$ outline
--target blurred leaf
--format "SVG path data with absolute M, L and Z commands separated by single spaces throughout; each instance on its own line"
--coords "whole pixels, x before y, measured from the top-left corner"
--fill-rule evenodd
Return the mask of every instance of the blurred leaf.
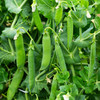
M 66 74 L 63 74 L 57 73 L 56 77 L 58 82 L 58 83 L 63 84 L 67 82 L 69 77 L 69 72 L 66 72 Z
M 2 31 L 2 35 L 5 37 L 10 38 L 14 38 L 15 35 L 17 31 L 15 30 L 17 29 L 11 28 L 4 28 L 6 29 Z
M 3 83 L 1 82 L 5 83 L 8 79 L 8 74 L 5 70 L 5 69 L 1 67 L 0 70 L 0 82 Z
M 39 92 L 43 89 L 44 89 L 49 93 L 50 93 L 49 89 L 47 85 L 47 82 L 45 81 L 39 81 L 41 82 L 37 81 L 35 84 L 35 86 L 32 92 L 33 93 L 39 94 Z
M 85 95 L 79 95 L 75 97 L 75 100 L 85 100 Z
M 98 29 L 100 29 L 100 17 L 96 17 L 94 21 L 95 27 Z
M 86 12 L 81 10 L 77 10 L 79 11 L 74 12 L 76 11 L 71 11 L 71 13 L 73 20 L 75 26 L 77 27 L 81 27 L 82 28 L 86 26 L 87 24 Z
M 18 2 L 19 1 L 24 1 L 22 0 L 16 0 L 16 3 L 15 0 L 5 0 L 5 3 L 6 7 L 10 13 L 15 13 L 16 14 L 20 13 L 21 10 L 20 5 Z
M 38 9 L 43 15 L 44 16 L 49 19 L 54 19 L 55 13 L 55 7 L 51 5 L 50 0 L 39 0 Z
M 83 48 L 89 46 L 92 42 L 92 37 L 91 39 L 92 35 L 91 36 L 90 32 L 93 28 L 93 26 L 89 26 L 91 27 L 89 28 L 84 32 L 82 33 L 82 37 L 78 36 L 77 38 L 74 42 L 76 46 Z

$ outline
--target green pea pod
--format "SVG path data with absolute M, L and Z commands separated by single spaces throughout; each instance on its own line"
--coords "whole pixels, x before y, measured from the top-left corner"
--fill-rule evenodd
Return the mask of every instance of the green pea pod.
M 42 34 L 43 30 L 43 25 L 40 18 L 37 8 L 36 9 L 33 13 L 33 16 L 35 24 L 38 29 Z
M 51 91 L 50 95 L 49 100 L 55 100 L 56 96 L 57 84 L 57 82 L 56 75 L 55 75 L 52 82 Z
M 88 75 L 88 79 L 90 79 L 93 74 L 93 72 L 95 64 L 96 60 L 95 62 L 96 58 L 96 48 L 95 35 L 94 38 L 93 42 L 91 46 L 90 58 L 90 62 Z
M 29 48 L 28 57 L 28 62 L 29 76 L 29 87 L 30 91 L 34 88 L 35 82 L 35 69 L 34 56 L 34 46 L 31 44 Z
M 47 32 L 43 34 L 43 42 L 42 40 L 43 44 L 43 55 L 42 62 L 40 70 L 43 70 L 47 68 L 50 62 L 51 56 L 51 41 L 50 36 L 48 32 Z
M 71 47 L 73 36 L 73 20 L 71 16 L 69 15 L 68 14 L 67 21 L 67 48 L 69 49 Z
M 63 9 L 64 8 L 60 7 L 56 9 L 55 18 L 56 25 L 58 25 L 60 22 L 62 18 L 63 10 Z
M 17 67 L 22 68 L 24 67 L 25 61 L 25 52 L 23 40 L 22 34 L 19 34 L 16 40 L 15 41 L 16 53 Z
M 24 74 L 24 71 L 20 69 L 17 69 L 17 71 L 15 73 L 11 83 L 8 89 L 7 94 L 7 100 L 12 100 L 16 92 L 19 85 L 20 84 Z
M 67 70 L 64 57 L 60 46 L 58 42 L 59 41 L 55 41 L 55 49 L 58 62 L 60 66 L 61 71 L 65 74 Z

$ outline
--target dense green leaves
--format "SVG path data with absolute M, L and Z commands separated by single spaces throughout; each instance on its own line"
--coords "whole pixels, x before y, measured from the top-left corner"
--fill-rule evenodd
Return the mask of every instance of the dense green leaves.
M 100 0 L 5 0 L 1 0 L 0 3 L 0 99 L 4 100 L 8 99 L 9 100 L 17 99 L 28 100 L 99 100 L 100 96 L 99 97 L 100 91 L 100 55 L 100 35 L 99 37 L 100 29 Z M 6 97 L 7 94 L 7 99 Z

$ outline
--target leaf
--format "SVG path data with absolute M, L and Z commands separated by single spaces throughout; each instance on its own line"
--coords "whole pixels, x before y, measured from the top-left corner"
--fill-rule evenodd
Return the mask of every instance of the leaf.
M 26 31 L 25 30 L 28 30 L 30 26 L 29 25 L 28 21 L 27 21 L 27 19 L 23 18 L 20 16 L 16 24 L 15 24 L 14 28 L 18 29 L 19 27 L 23 27 L 23 28 L 20 28 L 20 30 L 22 33 L 26 33 Z M 23 29 L 23 28 L 25 28 Z M 24 30 L 24 29 L 26 29 Z
M 62 84 L 67 82 L 69 77 L 69 72 L 66 72 L 66 74 L 63 74 L 57 73 L 56 77 L 58 82 L 58 83 Z
M 0 84 L 0 91 L 3 90 L 4 87 L 3 84 Z
M 78 36 L 76 40 L 74 42 L 75 45 L 82 48 L 87 47 L 92 43 L 92 34 L 90 34 L 90 32 L 93 28 L 93 26 L 89 26 L 91 27 L 89 28 L 84 32 L 82 33 L 82 37 Z
M 5 0 L 5 5 L 8 10 L 10 13 L 14 13 L 17 14 L 21 12 L 21 9 L 19 4 L 18 3 L 19 0 Z M 23 0 L 21 0 L 21 1 L 22 1 Z
M 76 87 L 83 88 L 84 88 L 82 79 L 79 77 L 76 76 L 73 78 L 73 82 L 78 86 Z
M 65 61 L 67 64 L 71 64 L 78 63 L 80 61 L 79 52 L 78 48 L 73 45 L 71 46 L 74 46 L 70 49 L 72 49 L 69 54 L 67 51 L 63 51 L 64 53 Z
M 77 94 L 78 96 L 78 90 L 75 84 L 72 84 L 72 88 L 70 89 L 71 93 L 70 94 L 75 97 Z
M 43 15 L 44 16 L 49 19 L 54 19 L 55 13 L 55 7 L 51 6 L 50 4 L 50 0 L 40 0 L 39 3 L 38 8 L 37 6 L 38 9 Z
M 45 81 L 39 81 L 41 82 L 36 82 L 35 86 L 32 92 L 33 93 L 37 93 L 37 94 L 43 89 L 44 89 L 49 93 L 50 93 L 49 89 L 47 85 L 47 82 Z
M 94 24 L 97 29 L 100 29 L 100 17 L 97 16 L 94 21 Z
M 79 11 L 74 12 L 76 11 L 71 11 L 71 13 L 73 20 L 74 24 L 77 28 L 81 27 L 82 28 L 86 26 L 87 24 L 86 12 L 81 10 L 77 10 Z
M 8 79 L 8 74 L 5 70 L 5 69 L 1 67 L 0 70 L 0 82 L 2 83 L 6 83 Z
M 4 28 L 6 29 L 2 31 L 2 35 L 5 37 L 10 38 L 14 38 L 15 35 L 17 31 L 15 30 L 17 29 L 11 28 Z
M 75 97 L 75 100 L 85 100 L 85 95 L 79 95 Z
M 11 49 L 8 44 L 8 41 L 3 41 L 0 47 L 0 63 L 2 63 L 4 61 L 10 62 L 14 62 L 15 60 L 15 52 L 13 51 L 11 51 Z
M 82 69 L 84 70 L 79 71 L 79 73 L 82 79 L 87 82 L 88 80 L 88 72 L 87 68 Z

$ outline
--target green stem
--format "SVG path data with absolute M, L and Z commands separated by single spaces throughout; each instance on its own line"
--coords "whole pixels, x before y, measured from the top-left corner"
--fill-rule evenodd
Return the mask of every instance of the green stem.
M 71 65 L 71 69 L 73 76 L 74 78 L 75 76 L 75 70 L 73 65 Z
M 48 70 L 45 70 L 43 71 L 39 74 L 36 76 L 35 80 L 38 81 L 43 81 L 45 79 L 39 80 L 38 79 Z
M 5 51 L 3 52 L 10 53 L 10 54 L 12 53 L 6 50 L 1 47 L 0 46 L 0 50 Z
M 38 39 L 36 43 L 39 44 L 40 40 L 41 42 L 42 35 L 43 34 L 41 34 Z
M 82 35 L 82 28 L 80 26 L 79 31 L 80 39 L 81 41 Z
M 11 28 L 13 28 L 17 20 L 18 16 L 18 14 L 16 14 L 11 26 Z
M 9 45 L 12 53 L 14 53 L 14 50 L 10 39 L 8 39 Z
M 2 20 L 0 24 L 0 26 L 3 24 L 8 13 L 9 12 L 7 12 Z
M 28 93 L 25 93 L 25 99 L 28 100 L 29 100 L 28 95 Z M 28 91 L 27 87 L 25 91 Z
M 21 9 L 23 6 L 27 1 L 28 0 L 24 0 L 20 6 Z

